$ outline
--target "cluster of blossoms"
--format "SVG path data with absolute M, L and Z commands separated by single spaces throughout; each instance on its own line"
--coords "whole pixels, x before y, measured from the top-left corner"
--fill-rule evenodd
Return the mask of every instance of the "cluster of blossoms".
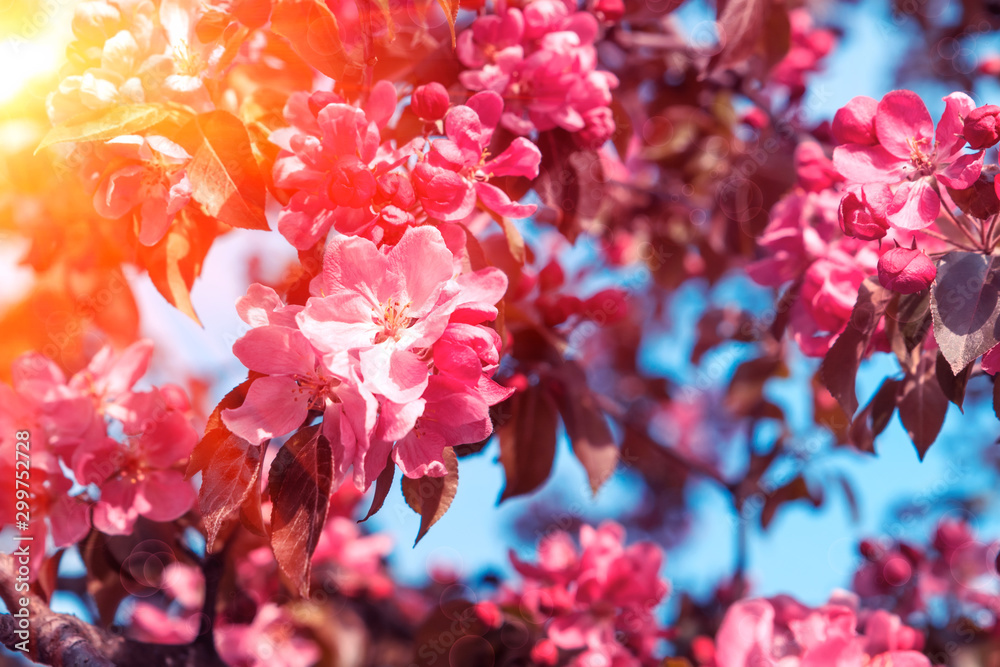
M 407 476 L 445 476 L 444 448 L 483 440 L 493 432 L 488 409 L 512 393 L 489 379 L 498 366 L 501 342 L 497 332 L 481 324 L 494 318 L 507 284 L 505 275 L 495 267 L 467 271 L 464 232 L 457 228 L 424 226 L 407 229 L 396 245 L 379 247 L 365 238 L 341 236 L 332 239 L 326 248 L 322 271 L 311 283 L 311 296 L 304 306 L 283 304 L 274 290 L 255 283 L 237 305 L 241 317 L 253 328 L 234 344 L 234 353 L 250 370 L 263 375 L 254 380 L 241 407 L 223 411 L 222 419 L 230 430 L 255 445 L 299 429 L 314 410 L 323 414 L 323 431 L 334 447 L 336 487 L 353 465 L 355 486 L 364 491 L 385 467 L 389 453 Z
M 715 667 L 743 667 L 750 665 L 793 667 L 813 665 L 891 665 L 895 667 L 932 667 L 929 659 L 920 652 L 924 642 L 923 635 L 902 623 L 899 617 L 883 610 L 869 611 L 859 610 L 857 597 L 845 592 L 834 596 L 827 604 L 813 610 L 786 595 L 767 599 L 751 599 L 738 601 L 728 609 L 716 638 L 714 654 L 703 663 Z
M 891 230 L 919 231 L 935 224 L 943 205 L 950 210 L 954 205 L 941 190 L 941 185 L 959 190 L 971 187 L 979 177 L 983 167 L 983 151 L 965 152 L 968 143 L 963 133 L 965 121 L 976 108 L 972 99 L 963 93 L 953 93 L 944 99 L 946 107 L 936 129 L 923 101 L 911 91 L 901 90 L 889 93 L 879 102 L 867 97 L 856 97 L 836 113 L 832 130 L 840 145 L 834 150 L 834 164 L 847 182 L 840 208 L 841 226 L 848 235 L 865 240 L 884 239 Z M 917 292 L 927 287 L 936 276 L 936 269 L 925 253 L 900 247 L 885 253 L 879 263 L 878 274 L 882 285 L 901 293 Z
M 481 16 L 466 30 L 459 35 L 457 46 L 458 58 L 467 69 L 458 76 L 462 84 L 473 91 L 493 91 L 502 95 L 509 105 L 501 120 L 503 127 L 519 135 L 559 128 L 572 133 L 579 143 L 594 148 L 601 146 L 616 131 L 611 106 L 611 91 L 618 86 L 618 79 L 612 73 L 597 70 L 597 51 L 594 44 L 600 33 L 600 24 L 593 13 L 577 10 L 577 3 L 570 0 L 532 0 L 521 7 L 504 6 L 494 14 Z
M 836 35 L 829 29 L 815 27 L 811 14 L 804 7 L 790 10 L 788 16 L 790 24 L 790 49 L 782 60 L 777 63 L 770 73 L 770 81 L 789 87 L 792 98 L 801 97 L 806 91 L 806 76 L 820 70 L 821 62 L 834 48 L 836 41 Z
M 316 664 L 321 649 L 301 630 L 293 615 L 273 602 L 281 593 L 279 569 L 270 547 L 265 545 L 237 555 L 234 572 L 239 595 L 225 608 L 215 633 L 216 647 L 227 664 L 233 665 L 305 667 Z M 344 485 L 331 497 L 330 510 L 312 559 L 312 579 L 329 595 L 382 601 L 397 590 L 384 563 L 392 546 L 392 539 L 382 534 L 365 535 L 353 518 L 363 495 L 350 485 Z M 193 641 L 197 634 L 204 602 L 205 585 L 203 572 L 192 566 L 174 562 L 164 568 L 157 585 L 162 594 L 158 603 L 143 599 L 136 602 L 132 609 L 130 632 L 134 639 L 160 644 L 181 644 Z M 245 600 L 255 611 L 252 616 L 240 607 Z
M 796 161 L 800 184 L 773 208 L 770 222 L 759 242 L 768 256 L 748 266 L 748 274 L 760 284 L 776 286 L 801 280 L 801 291 L 790 320 L 791 333 L 807 354 L 822 357 L 845 325 L 855 304 L 858 288 L 864 279 L 875 274 L 883 287 L 903 295 L 927 290 L 937 275 L 934 258 L 952 249 L 989 252 L 994 228 L 983 221 L 969 223 L 964 214 L 955 215 L 957 193 L 976 187 L 983 172 L 984 150 L 998 143 L 997 108 L 989 105 L 978 108 L 967 94 L 953 93 L 944 98 L 945 110 L 936 128 L 922 100 L 912 91 L 900 90 L 888 93 L 880 101 L 858 96 L 838 111 L 830 129 L 837 146 L 830 161 L 817 144 L 803 143 L 797 148 Z
M 861 543 L 860 551 L 864 561 L 854 576 L 853 589 L 865 600 L 888 607 L 904 617 L 914 613 L 929 613 L 937 601 L 948 600 L 949 604 L 960 605 L 967 614 L 977 610 L 986 610 L 995 628 L 1000 601 L 994 585 L 996 545 L 979 542 L 967 522 L 956 519 L 946 519 L 937 524 L 929 547 L 921 547 L 905 541 L 884 542 L 868 540 Z
M 90 0 L 77 4 L 72 25 L 76 39 L 70 46 L 72 72 L 47 99 L 47 112 L 52 123 L 58 125 L 83 114 L 107 112 L 122 106 L 174 101 L 201 113 L 215 107 L 205 83 L 222 74 L 226 52 L 224 43 L 201 41 L 196 34 L 198 25 L 209 7 L 189 0 L 132 1 L 118 0 Z M 136 235 L 143 245 L 152 246 L 162 238 L 177 214 L 191 200 L 191 188 L 185 168 L 191 157 L 182 147 L 164 136 L 126 134 L 92 145 L 92 149 L 74 157 L 82 176 L 94 188 L 93 205 L 100 216 L 116 220 L 136 211 Z
M 120 535 L 131 533 L 139 515 L 155 521 L 171 521 L 185 514 L 194 505 L 195 489 L 184 479 L 183 465 L 199 438 L 192 422 L 190 405 L 183 389 L 173 384 L 137 392 L 133 387 L 146 371 L 152 350 L 151 342 L 139 341 L 117 356 L 108 346 L 95 355 L 88 366 L 68 379 L 53 361 L 35 352 L 20 357 L 13 366 L 13 387 L 0 384 L 0 424 L 4 425 L 0 446 L 7 453 L 4 466 L 15 466 L 16 432 L 30 432 L 31 529 L 44 544 L 47 523 L 55 546 L 66 546 L 81 540 L 92 526 L 105 534 Z M 5 503 L 2 509 L 5 525 L 14 525 L 17 507 L 5 504 L 15 498 L 15 471 L 7 470 L 4 475 Z M 80 493 L 71 493 L 75 483 L 86 488 Z M 97 491 L 96 501 L 92 499 L 92 489 Z
M 537 642 L 532 651 L 532 660 L 541 665 L 569 664 L 573 667 L 635 667 L 660 664 L 654 655 L 657 644 L 664 636 L 653 612 L 668 593 L 668 585 L 659 575 L 663 560 L 662 550 L 653 543 L 641 542 L 626 547 L 624 529 L 614 522 L 604 522 L 597 529 L 585 524 L 580 530 L 579 550 L 569 534 L 561 531 L 548 534 L 538 545 L 538 563 L 526 563 L 511 552 L 512 564 L 525 580 L 520 590 L 506 590 L 499 603 L 520 609 L 531 623 L 544 626 L 545 638 Z M 569 663 L 560 662 L 560 651 L 573 656 Z
M 274 167 L 274 183 L 292 194 L 278 217 L 278 230 L 297 248 L 306 250 L 325 238 L 332 227 L 344 234 L 366 237 L 377 244 L 397 242 L 407 228 L 430 221 L 460 221 L 472 214 L 478 204 L 499 215 L 520 218 L 531 214 L 536 207 L 514 204 L 502 190 L 487 182 L 494 177 L 512 176 L 537 177 L 541 156 L 537 147 L 525 138 L 518 138 L 493 158 L 487 150 L 503 112 L 504 100 L 493 91 L 474 95 L 463 105 L 451 107 L 444 87 L 434 83 L 415 89 L 410 108 L 424 120 L 439 124 L 445 135 L 430 139 L 420 136 L 399 147 L 380 135 L 398 107 L 396 90 L 388 81 L 377 82 L 364 109 L 347 104 L 339 95 L 329 92 L 292 94 L 283 112 L 291 127 L 274 131 L 270 140 L 282 148 Z
M 72 26 L 75 38 L 69 48 L 72 73 L 65 77 L 47 101 L 47 112 L 54 125 L 85 112 L 109 110 L 121 105 L 167 101 L 185 104 L 200 112 L 215 108 L 205 81 L 220 75 L 227 56 L 224 42 L 212 40 L 204 43 L 196 34 L 197 26 L 208 8 L 205 4 L 191 0 L 87 0 L 76 5 Z
M 801 279 L 800 295 L 793 308 L 789 323 L 790 334 L 805 353 L 811 356 L 823 356 L 849 320 L 861 282 L 876 271 L 878 252 L 862 241 L 843 236 L 837 222 L 840 176 L 817 144 L 803 143 L 796 150 L 796 165 L 799 178 L 799 185 L 775 205 L 771 213 L 771 220 L 758 242 L 768 256 L 747 267 L 749 276 L 762 285 L 777 286 Z

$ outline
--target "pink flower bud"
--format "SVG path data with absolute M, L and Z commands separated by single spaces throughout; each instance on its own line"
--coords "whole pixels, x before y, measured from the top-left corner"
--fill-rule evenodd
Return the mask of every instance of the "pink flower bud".
M 903 625 L 898 629 L 896 637 L 898 645 L 897 649 L 901 651 L 923 651 L 925 640 L 923 633 L 908 626 Z
M 978 71 L 981 73 L 994 76 L 1000 74 L 1000 57 L 996 56 L 991 56 L 980 61 L 977 67 Z
M 330 91 L 318 91 L 311 94 L 308 100 L 308 105 L 311 111 L 314 115 L 318 115 L 322 109 L 331 104 L 344 103 L 344 98 L 338 94 Z
M 594 0 L 592 7 L 592 11 L 605 21 L 610 22 L 618 22 L 625 12 L 625 6 L 623 0 Z
M 998 115 L 1000 115 L 1000 106 L 992 105 L 985 105 L 971 111 L 965 121 L 963 133 L 970 146 L 974 149 L 985 149 L 997 144 L 1000 139 L 1000 132 L 998 132 Z
M 836 112 L 831 129 L 834 139 L 841 144 L 848 144 L 852 143 L 868 145 L 875 145 L 878 141 L 875 130 L 875 116 L 878 103 L 874 99 L 864 96 L 857 96 Z
M 503 624 L 503 614 L 497 605 L 491 602 L 482 602 L 475 605 L 474 609 L 477 616 L 483 623 L 491 629 L 495 629 L 500 628 Z
M 903 294 L 915 293 L 927 288 L 933 281 L 936 275 L 936 268 L 928 256 L 918 249 L 895 248 L 888 251 L 880 257 L 877 267 L 879 281 L 884 288 Z
M 532 647 L 530 655 L 532 662 L 541 665 L 549 666 L 554 665 L 558 662 L 559 654 L 558 648 L 552 640 L 548 639 L 542 639 Z
M 411 108 L 418 117 L 426 121 L 435 121 L 443 118 L 450 106 L 450 102 L 447 90 L 442 84 L 434 82 L 417 87 L 411 95 Z
M 912 575 L 912 567 L 908 561 L 901 557 L 894 557 L 887 560 L 883 567 L 882 572 L 884 578 L 887 584 L 891 586 L 901 586 L 907 583 L 910 579 Z
M 886 209 L 892 198 L 892 193 L 888 186 L 883 184 L 873 184 L 854 192 L 849 192 L 842 198 L 839 210 L 839 218 L 842 230 L 849 236 L 864 240 L 876 240 L 882 238 L 886 235 L 889 225 L 886 213 Z
M 574 139 L 579 146 L 596 150 L 602 146 L 614 134 L 616 127 L 612 110 L 608 107 L 602 106 L 583 113 L 584 128 L 574 134 Z

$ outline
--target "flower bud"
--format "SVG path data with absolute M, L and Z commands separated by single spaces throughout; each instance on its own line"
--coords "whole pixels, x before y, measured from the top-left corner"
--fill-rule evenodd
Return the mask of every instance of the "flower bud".
M 592 7 L 592 11 L 605 21 L 610 22 L 616 22 L 620 20 L 625 12 L 625 6 L 623 0 L 594 0 Z
M 530 655 L 532 662 L 541 665 L 549 666 L 554 665 L 558 662 L 559 656 L 559 649 L 551 639 L 541 639 L 532 647 Z
M 883 567 L 882 572 L 885 582 L 891 586 L 901 586 L 907 583 L 910 579 L 912 575 L 912 566 L 903 557 L 892 557 L 886 561 Z
M 998 132 L 998 116 L 1000 116 L 1000 106 L 992 105 L 985 105 L 971 111 L 965 121 L 963 133 L 971 148 L 979 150 L 991 147 L 1000 141 L 1000 132 Z
M 839 209 L 839 217 L 841 228 L 846 235 L 863 240 L 876 240 L 885 237 L 889 226 L 886 209 L 892 198 L 891 190 L 885 184 L 873 184 L 856 191 L 846 193 L 841 201 Z
M 72 22 L 72 29 L 77 38 L 84 41 L 99 44 L 116 34 L 122 27 L 122 18 L 120 12 L 116 7 L 100 0 L 83 2 L 76 6 Z
M 426 121 L 435 121 L 444 117 L 450 106 L 450 102 L 447 90 L 442 84 L 434 82 L 417 87 L 411 95 L 411 108 L 418 117 Z
M 308 103 L 310 110 L 314 115 L 318 115 L 320 111 L 330 104 L 344 103 L 344 98 L 338 94 L 330 91 L 316 91 L 309 96 Z
M 841 144 L 848 144 L 852 143 L 868 145 L 874 145 L 878 142 L 875 130 L 875 115 L 878 104 L 874 99 L 864 96 L 856 96 L 835 113 L 831 130 L 836 141 Z
M 915 293 L 927 288 L 933 281 L 936 275 L 936 268 L 928 256 L 918 249 L 895 248 L 888 251 L 880 257 L 877 267 L 879 281 L 884 288 L 903 294 Z

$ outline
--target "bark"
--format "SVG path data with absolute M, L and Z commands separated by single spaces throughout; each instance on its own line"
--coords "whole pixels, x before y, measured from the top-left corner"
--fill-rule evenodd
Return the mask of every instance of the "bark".
M 29 600 L 28 608 L 31 637 L 29 657 L 36 662 L 57 667 L 146 667 L 153 665 L 168 667 L 224 667 L 216 652 L 212 641 L 211 622 L 206 619 L 198 636 L 192 644 L 182 645 L 151 644 L 127 639 L 110 631 L 93 626 L 74 616 L 55 612 L 35 592 L 15 592 L 15 564 L 10 556 L 2 555 L 0 559 L 0 595 L 10 611 L 21 609 L 20 598 L 25 597 Z M 16 620 L 8 614 L 0 615 L 0 642 L 13 651 L 20 640 L 15 634 Z M 210 561 L 212 572 L 205 572 L 217 580 L 216 563 Z M 206 596 L 206 609 L 213 607 Z

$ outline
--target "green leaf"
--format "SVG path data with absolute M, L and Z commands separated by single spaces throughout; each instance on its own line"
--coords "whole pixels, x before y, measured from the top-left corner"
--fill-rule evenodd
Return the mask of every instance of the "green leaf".
M 52 128 L 41 141 L 35 153 L 53 144 L 67 142 L 89 142 L 104 141 L 123 135 L 136 134 L 168 119 L 175 111 L 158 104 L 134 104 L 118 106 L 110 109 L 87 112 L 73 117 L 64 123 Z

